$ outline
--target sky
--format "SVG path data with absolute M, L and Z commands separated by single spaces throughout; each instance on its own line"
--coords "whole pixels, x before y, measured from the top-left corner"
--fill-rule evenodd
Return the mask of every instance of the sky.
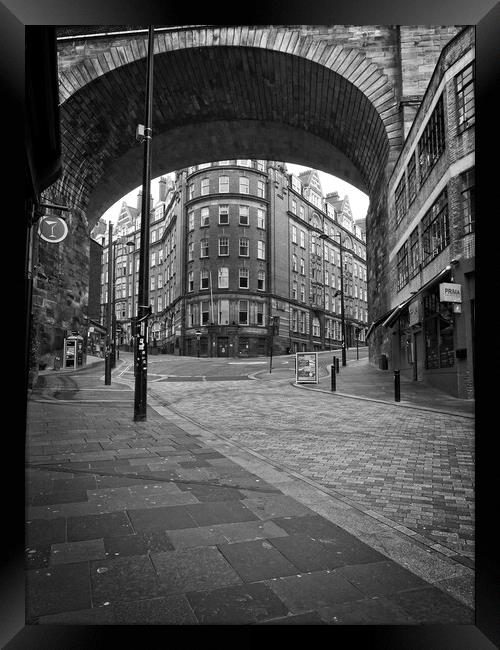
M 369 202 L 368 196 L 353 186 L 329 174 L 318 170 L 318 172 L 323 191 L 325 195 L 329 192 L 337 191 L 342 199 L 346 195 L 348 196 L 354 220 L 363 219 L 366 215 Z M 125 201 L 128 205 L 137 206 L 137 195 L 142 186 L 139 186 L 123 197 L 107 210 L 102 216 L 105 221 L 111 221 L 116 224 L 122 202 Z M 308 169 L 308 167 L 287 163 L 287 170 L 292 173 L 297 174 Z M 160 177 L 158 177 L 151 182 L 153 202 L 158 201 L 158 182 Z M 171 174 L 166 174 L 167 178 Z

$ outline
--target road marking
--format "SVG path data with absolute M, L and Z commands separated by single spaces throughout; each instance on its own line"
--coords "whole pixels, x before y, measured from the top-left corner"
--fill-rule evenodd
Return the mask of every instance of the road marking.
M 239 362 L 228 362 L 228 365 L 256 365 L 265 364 L 268 362 L 266 361 L 253 361 L 249 362 L 241 361 Z

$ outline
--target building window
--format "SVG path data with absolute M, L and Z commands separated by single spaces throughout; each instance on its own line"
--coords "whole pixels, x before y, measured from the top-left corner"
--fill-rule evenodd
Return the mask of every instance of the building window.
M 200 257 L 205 258 L 209 256 L 209 238 L 205 238 L 200 241 Z
M 300 273 L 301 275 L 305 275 L 305 262 L 303 258 L 301 258 L 300 261 Z
M 305 302 L 305 285 L 303 284 L 301 284 L 300 295 L 300 300 L 303 302 Z
M 427 264 L 437 255 L 449 245 L 449 225 L 448 214 L 447 191 L 445 188 L 422 220 L 422 260 L 423 264 Z
M 200 289 L 204 290 L 205 289 L 209 289 L 209 271 L 205 269 L 202 269 L 200 273 Z
M 241 176 L 239 179 L 239 192 L 243 194 L 249 194 L 249 180 L 247 177 Z
M 458 122 L 459 128 L 467 128 L 475 123 L 475 108 L 474 85 L 474 64 L 472 63 L 455 77 L 457 102 Z
M 402 287 L 408 283 L 408 246 L 406 241 L 405 243 L 400 249 L 397 254 L 397 291 L 401 290 Z
M 208 227 L 209 225 L 209 208 L 207 207 L 203 207 L 205 208 L 201 208 L 200 215 L 200 226 L 203 227 Z
M 261 240 L 257 240 L 257 259 L 265 260 L 265 242 Z
M 188 292 L 190 292 L 194 291 L 194 275 L 193 271 L 189 271 L 188 274 Z
M 292 243 L 296 244 L 297 242 L 297 229 L 295 225 L 292 225 L 291 229 L 292 231 Z
M 194 244 L 193 242 L 189 242 L 188 245 L 188 260 L 191 261 L 194 259 Z
M 300 333 L 305 333 L 305 325 L 306 321 L 305 316 L 305 312 L 299 311 L 299 327 Z
M 463 222 L 464 226 L 463 233 L 465 235 L 475 232 L 475 169 L 473 168 L 460 175 L 461 191 L 461 203 L 463 218 Z
M 188 185 L 188 200 L 192 200 L 194 197 L 194 185 L 195 184 L 191 183 L 189 184 Z
M 325 270 L 324 273 L 324 283 L 327 287 L 329 284 L 329 275 L 328 271 Z
M 239 256 L 248 257 L 249 255 L 249 239 L 245 237 L 243 238 L 239 238 Z
M 240 205 L 239 208 L 239 224 L 244 226 L 248 226 L 249 224 L 249 206 L 244 205 Z
M 193 213 L 192 211 L 188 213 L 188 229 L 189 231 L 193 231 L 194 229 L 194 211 Z
M 157 277 L 157 288 L 160 289 L 163 287 L 163 278 L 162 274 L 159 274 Z
M 297 272 L 298 268 L 297 263 L 297 257 L 294 253 L 292 256 L 292 271 Z
M 299 215 L 302 220 L 304 220 L 305 216 L 305 212 L 304 207 L 305 206 L 301 205 L 299 207 Z
M 291 330 L 293 331 L 297 331 L 298 322 L 297 311 L 298 310 L 292 309 L 291 312 Z
M 203 325 L 207 325 L 209 322 L 210 309 L 210 304 L 208 300 L 206 301 L 202 301 L 201 304 L 201 319 L 200 324 Z
M 405 176 L 404 173 L 396 189 L 395 194 L 395 207 L 396 227 L 400 223 L 406 211 L 406 195 Z
M 151 266 L 155 266 L 156 264 L 156 251 L 151 254 Z
M 256 313 L 257 319 L 257 326 L 261 326 L 265 325 L 265 304 L 263 303 L 257 303 Z
M 237 161 L 237 165 L 247 167 L 251 167 L 251 160 L 242 159 L 238 159 Z
M 261 198 L 265 198 L 265 181 L 261 180 L 258 180 L 257 185 L 257 196 Z
M 222 267 L 218 269 L 218 288 L 228 288 L 229 286 L 229 271 L 228 267 Z
M 231 161 L 229 160 L 222 160 L 224 161 L 219 161 L 219 166 L 224 166 L 229 165 Z
M 158 296 L 157 299 L 157 312 L 161 312 L 163 308 L 163 305 L 162 296 Z
M 437 291 L 424 296 L 423 300 L 424 318 L 425 362 L 426 369 L 434 369 L 450 367 L 454 366 L 453 323 L 453 318 L 446 303 L 440 303 Z
M 229 206 L 227 205 L 220 205 L 219 208 L 219 224 L 222 225 L 228 225 L 229 223 Z
M 229 322 L 229 299 L 220 299 L 219 302 L 219 320 L 218 318 L 219 325 L 227 325 Z
M 265 161 L 261 160 L 257 160 L 257 168 L 260 172 L 261 171 L 265 172 Z
M 265 220 L 265 210 L 261 208 L 257 208 L 257 228 L 264 229 L 265 229 L 266 225 Z
M 247 325 L 248 323 L 248 300 L 239 300 L 238 303 L 239 303 L 238 316 L 238 323 L 241 325 Z
M 260 270 L 258 271 L 257 282 L 257 289 L 260 291 L 265 291 L 265 272 L 264 270 Z
M 151 243 L 152 243 L 156 242 L 157 238 L 157 230 L 152 230 L 151 233 Z
M 246 268 L 240 268 L 239 271 L 239 288 L 242 289 L 248 289 L 249 287 L 249 270 Z
M 220 256 L 225 256 L 229 255 L 229 238 L 226 236 L 222 236 L 224 237 L 219 237 L 218 244 L 218 252 Z
M 300 233 L 300 246 L 303 248 L 305 248 L 305 232 L 301 230 Z
M 292 285 L 292 298 L 296 300 L 297 298 L 297 282 L 293 282 Z
M 297 203 L 295 199 L 292 199 L 291 202 L 291 210 L 293 214 L 297 214 Z
M 418 228 L 417 226 L 411 234 L 409 240 L 409 278 L 413 278 L 419 271 L 420 265 L 420 246 Z
M 422 185 L 437 161 L 439 159 L 445 148 L 444 112 L 442 95 L 433 111 L 418 143 L 418 150 L 420 174 L 420 184 Z
M 208 178 L 204 178 L 202 179 L 201 180 L 201 195 L 208 195 L 209 193 L 209 180 Z
M 413 153 L 408 163 L 407 170 L 408 194 L 408 205 L 411 205 L 416 196 L 417 187 L 416 184 L 416 157 Z
M 228 193 L 229 191 L 229 177 L 225 176 L 221 176 L 220 178 L 219 176 L 219 193 Z

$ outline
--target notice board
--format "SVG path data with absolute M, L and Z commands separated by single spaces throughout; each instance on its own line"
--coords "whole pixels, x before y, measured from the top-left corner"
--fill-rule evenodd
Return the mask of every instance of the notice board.
M 318 352 L 296 352 L 296 383 L 319 383 L 318 372 Z

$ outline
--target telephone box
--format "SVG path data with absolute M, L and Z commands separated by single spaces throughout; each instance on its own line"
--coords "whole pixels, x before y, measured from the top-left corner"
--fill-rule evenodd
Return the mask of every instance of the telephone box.
M 63 363 L 63 368 L 83 366 L 83 337 L 79 335 L 71 335 L 64 340 Z

